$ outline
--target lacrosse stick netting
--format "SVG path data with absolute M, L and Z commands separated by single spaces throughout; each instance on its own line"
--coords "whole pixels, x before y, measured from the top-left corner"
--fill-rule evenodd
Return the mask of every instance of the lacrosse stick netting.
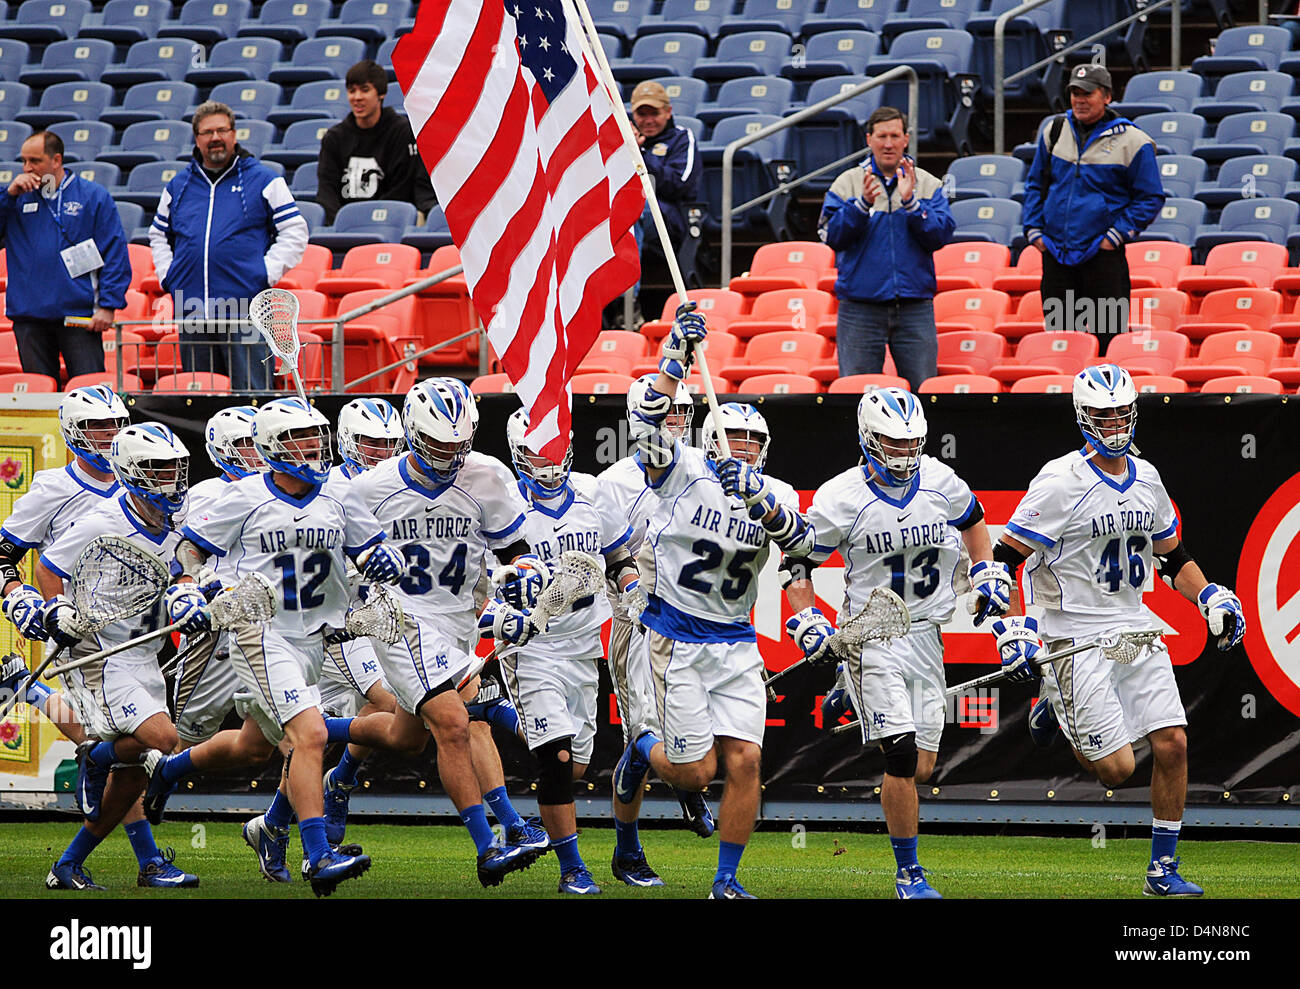
M 830 639 L 830 649 L 842 657 L 847 657 L 860 651 L 867 642 L 893 639 L 907 634 L 911 625 L 910 613 L 904 601 L 890 589 L 877 587 L 873 589 L 862 609 L 841 624 Z
M 400 601 L 383 584 L 372 584 L 367 587 L 366 597 L 363 603 L 354 604 L 345 615 L 344 631 L 350 638 L 375 637 L 388 644 L 396 643 L 401 636 L 405 617 Z
M 532 609 L 530 617 L 539 630 L 544 632 L 550 620 L 567 611 L 580 599 L 602 593 L 605 587 L 605 574 L 603 564 L 593 556 L 579 551 L 570 550 L 561 554 L 558 565 L 552 565 L 552 579 L 539 596 L 536 607 Z
M 298 369 L 298 360 L 301 345 L 298 332 L 299 300 L 295 295 L 284 289 L 269 288 L 258 293 L 251 301 L 249 314 L 251 322 L 270 347 L 274 356 L 280 359 L 283 368 L 291 373 L 299 397 L 307 401 Z

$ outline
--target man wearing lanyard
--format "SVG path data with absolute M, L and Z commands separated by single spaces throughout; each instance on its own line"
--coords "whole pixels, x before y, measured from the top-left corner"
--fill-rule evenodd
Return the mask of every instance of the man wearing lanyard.
M 116 310 L 124 307 L 131 274 L 126 241 L 116 206 L 106 189 L 63 169 L 63 140 L 47 131 L 35 133 L 23 143 L 20 156 L 24 170 L 0 197 L 0 235 L 7 250 L 8 277 L 5 298 L 6 315 L 12 322 L 24 372 L 45 374 L 59 381 L 61 353 L 68 376 L 105 371 L 102 334 L 112 328 Z

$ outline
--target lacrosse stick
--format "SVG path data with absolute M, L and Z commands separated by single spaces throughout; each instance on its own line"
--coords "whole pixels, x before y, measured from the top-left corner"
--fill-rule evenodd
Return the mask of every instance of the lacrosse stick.
M 1130 664 L 1162 634 L 1164 630 L 1152 629 L 1104 636 L 1092 641 L 1047 654 L 1035 660 L 1034 666 L 1040 670 L 1054 661 L 1096 648 L 1100 648 L 1105 658 L 1122 665 Z M 946 689 L 943 696 L 950 697 L 990 684 L 1002 682 L 1007 674 L 1000 669 L 994 672 Z
M 214 632 L 205 632 L 186 644 L 185 648 L 181 650 L 161 667 L 159 673 L 165 677 L 178 667 L 192 655 L 204 648 L 214 636 Z
M 113 536 L 100 536 L 91 541 L 82 552 L 72 568 L 70 594 L 79 619 L 76 630 L 82 637 L 102 629 L 115 622 L 138 615 L 151 607 L 171 580 L 164 562 L 124 539 Z M 59 645 L 27 679 L 19 691 L 5 702 L 0 717 L 7 715 L 28 690 L 68 647 Z
M 240 625 L 265 623 L 276 614 L 275 588 L 270 579 L 258 572 L 251 572 L 243 577 L 237 584 L 217 595 L 209 605 L 212 629 L 218 631 L 232 628 Z M 52 674 L 59 674 L 97 662 L 124 651 L 164 637 L 181 627 L 184 622 L 176 622 L 128 641 L 105 649 L 52 670 Z
M 258 293 L 251 301 L 249 315 L 253 325 L 269 345 L 273 355 L 279 358 L 283 368 L 287 368 L 291 374 L 299 397 L 306 403 L 306 398 L 298 367 L 299 352 L 301 347 L 298 330 L 299 300 L 292 292 L 283 289 L 269 288 Z
M 365 602 L 352 605 L 346 614 L 343 629 L 327 629 L 324 640 L 331 645 L 363 637 L 375 637 L 388 644 L 396 643 L 401 638 L 405 614 L 400 602 L 383 584 L 368 585 Z
M 904 600 L 887 588 L 879 587 L 873 589 L 864 607 L 840 625 L 830 639 L 828 649 L 844 659 L 859 652 L 868 641 L 887 641 L 907 634 L 911 623 L 910 614 Z M 777 696 L 772 684 L 811 662 L 805 658 L 781 671 L 765 677 L 769 701 L 776 702 Z

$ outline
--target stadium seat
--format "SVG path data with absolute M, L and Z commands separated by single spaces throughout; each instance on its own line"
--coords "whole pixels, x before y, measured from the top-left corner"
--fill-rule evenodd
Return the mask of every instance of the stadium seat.
M 126 92 L 121 105 L 108 108 L 99 114 L 99 119 L 121 130 L 139 122 L 187 118 L 197 103 L 198 91 L 192 84 L 174 81 L 156 81 L 133 84 Z
M 115 191 L 120 184 L 120 169 L 116 166 L 106 162 L 90 161 L 81 161 L 74 163 L 69 163 L 65 167 L 84 180 L 94 182 L 111 191 Z
M 266 119 L 278 127 L 287 127 L 296 121 L 327 117 L 337 122 L 350 112 L 345 84 L 341 79 L 301 84 L 295 91 L 288 107 L 279 107 L 268 112 Z
M 1189 389 L 1187 383 L 1181 379 L 1170 376 L 1158 375 L 1143 375 L 1133 378 L 1136 391 L 1140 394 L 1177 394 L 1186 393 Z
M 716 331 L 711 328 L 703 347 L 710 373 L 723 391 L 729 388 L 731 384 L 717 372 L 724 365 L 735 362 L 743 351 L 742 342 L 732 334 L 722 331 Z M 657 345 L 651 344 L 644 360 L 633 365 L 631 372 L 634 377 L 649 373 L 657 373 L 658 367 L 659 353 Z M 698 375 L 698 364 L 692 371 L 692 375 Z
M 1194 146 L 1191 153 L 1213 163 L 1244 155 L 1282 155 L 1287 147 L 1287 143 L 1294 135 L 1296 123 L 1295 119 L 1283 113 L 1248 112 L 1229 115 L 1221 120 L 1213 138 L 1202 138 Z
M 688 72 L 695 77 L 711 81 L 757 76 L 774 76 L 780 73 L 791 49 L 791 39 L 788 34 L 776 31 L 747 30 L 721 38 L 714 56 L 699 58 Z
M 588 7 L 598 31 L 615 34 L 629 46 L 635 37 L 643 19 L 649 16 L 654 6 L 653 0 L 592 0 Z
M 1199 311 L 1185 318 L 1181 330 L 1195 343 L 1219 332 L 1256 330 L 1267 331 L 1281 310 L 1281 294 L 1270 289 L 1250 288 L 1211 291 L 1202 301 Z
M 743 295 L 749 303 L 763 292 L 794 288 L 817 288 L 819 280 L 835 267 L 835 252 L 825 244 L 817 241 L 785 241 L 763 245 L 756 251 L 749 272 L 730 279 L 729 288 Z
M 788 150 L 797 174 L 803 175 L 849 156 L 861 153 L 864 123 L 874 111 L 882 105 L 882 88 L 877 88 L 846 99 L 792 126 Z M 808 88 L 805 104 L 809 107 L 849 92 L 867 81 L 864 75 L 836 75 L 817 79 Z M 823 195 L 835 179 L 837 171 L 833 170 L 811 178 L 805 185 L 809 192 Z
M 1187 293 L 1195 298 L 1217 290 L 1233 288 L 1269 288 L 1288 266 L 1288 250 L 1279 244 L 1243 237 L 1239 241 L 1217 245 L 1208 252 L 1205 265 L 1185 272 L 1176 283 L 1179 290 Z
M 1131 294 L 1130 323 L 1149 327 L 1152 331 L 1179 331 L 1184 318 L 1191 309 L 1190 297 L 1185 293 L 1175 289 L 1157 288 L 1133 289 Z
M 693 396 L 701 396 L 705 394 L 704 378 L 697 373 L 694 373 L 683 382 L 689 394 Z M 715 395 L 720 396 L 727 394 L 730 384 L 726 379 L 711 377 Z
M 879 35 L 863 30 L 844 30 L 820 33 L 809 38 L 801 50 L 795 49 L 782 64 L 780 74 L 793 79 L 814 79 L 843 75 L 863 76 L 868 62 L 880 54 L 881 46 Z
M 409 225 L 402 235 L 402 243 L 415 247 L 421 251 L 435 251 L 445 246 L 451 245 L 453 241 L 445 216 L 440 206 L 431 207 L 424 226 Z
M 1279 395 L 1283 393 L 1284 387 L 1282 382 L 1271 377 L 1246 375 L 1227 375 L 1213 378 L 1204 382 L 1200 389 L 1202 394 L 1222 393 Z
M 268 72 L 269 81 L 285 86 L 291 86 L 309 82 L 343 79 L 351 65 L 365 58 L 366 48 L 365 42 L 355 37 L 319 37 L 294 46 L 291 62 L 278 64 Z M 366 0 L 372 4 L 381 5 L 384 0 Z M 356 27 L 362 30 L 369 25 L 357 22 Z M 400 4 L 388 4 L 396 9 Z M 390 89 L 390 94 L 396 90 Z
M 934 298 L 934 308 L 936 328 L 939 333 L 959 331 L 991 331 L 995 325 L 1006 320 L 1011 309 L 1010 297 L 1004 292 L 991 289 L 963 289 L 937 294 Z
M 901 65 L 908 65 L 918 73 L 920 88 L 920 122 L 911 122 L 913 140 L 923 145 L 931 141 L 951 146 L 960 154 L 968 154 L 971 150 L 968 131 L 978 80 L 972 73 L 973 37 L 963 30 L 914 30 L 899 34 L 892 42 L 887 56 L 873 59 L 867 66 L 867 74 L 873 76 Z M 906 83 L 899 81 L 884 85 L 882 98 L 887 105 L 907 106 Z
M 1213 122 L 1235 113 L 1264 112 L 1281 112 L 1283 105 L 1291 95 L 1294 81 L 1292 77 L 1282 72 L 1251 71 L 1230 74 L 1219 80 L 1213 96 L 1202 97 L 1195 102 L 1191 110 Z
M 1155 72 L 1138 73 L 1132 76 L 1125 87 L 1122 101 L 1113 102 L 1111 106 L 1120 114 L 1134 120 L 1141 116 L 1158 113 L 1191 113 L 1193 105 L 1205 92 L 1205 78 L 1191 71 L 1159 71 Z
M 54 393 L 59 391 L 58 382 L 53 378 L 43 374 L 27 373 L 8 373 L 0 375 L 0 394 Z
M 992 367 L 1005 361 L 1008 355 L 1009 349 L 1006 338 L 997 333 L 980 330 L 958 330 L 938 333 L 938 369 L 940 374 L 988 374 Z
M 113 60 L 114 48 L 112 42 L 96 39 L 79 38 L 51 44 L 45 48 L 40 64 L 23 70 L 19 76 L 19 81 L 35 88 L 42 88 L 61 83 L 98 81 L 104 69 Z
M 1197 189 L 1205 182 L 1208 166 L 1204 160 L 1191 155 L 1158 155 L 1157 164 L 1166 196 L 1174 198 L 1194 198 Z
M 725 289 L 703 289 L 691 291 L 688 298 L 697 304 L 698 311 L 704 315 L 710 332 L 727 331 L 731 322 L 740 317 L 747 307 L 747 300 L 740 293 Z M 660 319 L 643 323 L 640 329 L 641 334 L 653 341 L 661 340 L 670 331 L 676 309 L 681 303 L 680 296 L 675 293 L 666 300 Z
M 113 97 L 113 88 L 101 82 L 66 82 L 49 86 L 42 93 L 38 106 L 16 114 L 14 118 L 35 128 L 47 127 L 55 123 L 77 121 L 96 121 L 103 110 L 108 107 Z
M 361 245 L 348 249 L 339 268 L 327 271 L 319 276 L 314 289 L 336 301 L 348 293 L 375 289 L 395 290 L 413 280 L 420 267 L 421 256 L 419 249 L 394 242 L 384 242 Z
M 1156 142 L 1158 155 L 1191 155 L 1196 142 L 1203 137 L 1206 129 L 1206 121 L 1203 117 L 1190 113 L 1166 113 L 1148 114 L 1134 120 L 1134 124 Z
M 634 367 L 645 360 L 647 355 L 647 341 L 637 333 L 623 330 L 600 331 L 592 347 L 577 368 L 576 373 L 612 373 L 632 375 Z
M 1271 332 L 1247 330 L 1219 332 L 1203 338 L 1197 357 L 1187 359 L 1173 370 L 1173 375 L 1194 384 L 1225 375 L 1266 375 L 1280 355 L 1283 342 L 1281 337 Z
M 991 288 L 995 278 L 1009 265 L 1010 249 L 1004 245 L 976 242 L 945 245 L 933 254 L 937 285 L 937 291 L 941 293 L 958 289 Z
M 681 117 L 695 117 L 696 110 L 707 98 L 708 84 L 702 80 L 684 76 L 667 76 L 656 79 L 665 89 L 673 108 L 674 119 L 681 124 Z M 630 97 L 631 84 L 628 84 L 627 91 Z
M 690 76 L 697 61 L 705 57 L 707 50 L 707 39 L 696 33 L 675 30 L 671 32 L 641 37 L 634 43 L 629 56 L 611 61 L 611 71 L 619 81 L 634 82 L 662 77 Z
M 794 87 L 792 80 L 774 76 L 753 76 L 728 80 L 723 83 L 715 100 L 698 106 L 694 115 L 711 127 L 725 118 L 744 113 L 764 113 L 781 116 L 792 100 Z M 716 2 L 716 0 L 699 0 L 699 2 Z
M 909 0 L 904 11 L 898 11 L 884 22 L 880 30 L 885 38 L 891 40 L 908 31 L 937 31 L 951 28 L 964 31 L 968 20 L 973 16 L 978 6 L 983 6 L 982 0 Z
M 700 194 L 707 207 L 702 229 L 710 241 L 720 233 L 722 218 L 722 163 L 727 145 L 780 122 L 781 118 L 772 114 L 740 114 L 719 122 L 711 138 L 698 146 L 702 169 Z M 732 206 L 748 202 L 778 187 L 776 165 L 789 160 L 787 148 L 788 130 L 780 130 L 736 150 L 733 159 Z M 781 198 L 732 215 L 733 231 L 740 237 L 770 240 L 784 230 L 787 199 Z
M 155 211 L 163 189 L 176 175 L 188 168 L 189 162 L 178 160 L 161 162 L 145 162 L 133 167 L 124 190 L 115 192 L 115 199 L 121 202 L 138 203 L 149 215 Z
M 1162 206 L 1158 215 L 1149 227 L 1140 234 L 1138 239 L 1142 242 L 1164 240 L 1187 244 L 1191 244 L 1204 222 L 1207 209 L 1205 204 L 1193 199 L 1168 198 Z
M 1187 337 L 1179 332 L 1164 330 L 1151 330 L 1117 335 L 1110 340 L 1106 355 L 1106 361 L 1121 366 L 1132 374 L 1147 374 L 1170 375 L 1179 364 L 1186 361 L 1190 345 Z
M 1022 181 L 1025 170 L 1024 163 L 1009 155 L 976 155 L 954 160 L 949 167 L 948 176 L 953 183 L 948 197 L 953 202 L 965 199 L 992 198 L 1011 199 L 1014 188 Z
M 123 133 L 118 145 L 101 153 L 98 158 L 114 163 L 125 170 L 147 162 L 171 161 L 178 160 L 193 150 L 193 133 L 190 124 L 176 120 L 147 121 L 130 125 Z
M 241 148 L 257 159 L 261 159 L 265 148 L 272 143 L 276 130 L 273 125 L 264 120 L 246 117 L 240 117 L 236 122 L 235 132 L 236 140 Z M 280 162 L 262 162 L 283 177 L 284 167 Z
M 332 252 L 322 246 L 309 244 L 306 248 L 303 257 L 297 265 L 285 273 L 277 284 L 280 287 L 292 290 L 313 290 L 320 277 L 329 270 L 332 263 Z
M 278 162 L 287 169 L 292 169 L 305 164 L 314 163 L 319 159 L 321 141 L 325 133 L 336 121 L 323 118 L 295 122 L 286 129 L 280 143 L 276 146 L 266 149 L 260 157 L 264 160 Z
M 1040 289 L 1042 274 L 1042 252 L 1035 248 L 1026 247 L 1020 253 L 1015 267 L 1007 269 L 993 278 L 992 287 L 997 290 L 1005 292 L 1014 298 Z
M 1010 340 L 1015 341 L 1029 334 L 1043 331 L 1045 321 L 1040 290 L 1035 289 L 1024 294 L 1019 301 L 1014 317 L 996 325 L 993 330 Z
M 336 251 L 346 251 L 354 247 L 366 244 L 399 243 L 407 226 L 413 224 L 416 218 L 416 208 L 410 203 L 380 200 L 345 203 L 335 217 L 333 226 L 312 236 L 311 241 Z
M 18 352 L 16 339 L 11 330 L 11 324 L 8 332 L 0 333 L 0 373 L 23 373 L 22 365 Z
M 30 47 L 26 42 L 0 37 L 0 81 L 17 82 L 19 74 L 29 63 Z
M 103 39 L 118 45 L 129 45 L 155 37 L 163 22 L 170 18 L 172 7 L 170 0 L 109 0 L 104 6 L 98 24 L 83 24 L 76 37 Z
M 62 122 L 51 125 L 47 130 L 59 136 L 64 143 L 64 159 L 68 162 L 89 162 L 97 159 L 102 151 L 111 147 L 115 136 L 113 126 L 95 119 L 82 122 Z
M 1228 160 L 1221 167 L 1215 181 L 1201 183 L 1194 196 L 1212 208 L 1221 208 L 1235 200 L 1246 198 L 1282 198 L 1286 196 L 1288 184 L 1295 180 L 1297 164 L 1294 160 L 1279 156 L 1261 156 L 1247 155 Z
M 821 386 L 815 379 L 807 375 L 788 373 L 764 373 L 748 377 L 740 381 L 735 390 L 739 394 L 770 394 L 774 395 L 797 394 L 815 394 L 821 392 Z
M 625 395 L 635 379 L 629 375 L 610 373 L 585 373 L 574 375 L 571 382 L 572 391 L 576 395 Z
M 801 32 L 806 37 L 829 31 L 848 30 L 865 30 L 881 35 L 885 23 L 901 5 L 900 0 L 827 0 L 825 7 L 818 13 L 813 13 L 811 6 L 805 9 Z
M 1127 244 L 1125 248 L 1130 271 L 1130 280 L 1132 289 L 1149 288 L 1169 288 L 1176 284 L 1183 268 L 1191 263 L 1191 250 L 1187 244 L 1168 241 L 1146 241 Z
M 132 272 L 131 290 L 139 290 L 144 280 L 155 273 L 151 249 L 145 245 L 128 245 L 128 256 Z
M 1019 343 L 1014 357 L 991 368 L 988 375 L 1009 384 L 1020 378 L 1044 373 L 1076 374 L 1098 356 L 1099 344 L 1096 336 L 1078 331 L 1035 332 L 1027 335 Z
M 831 394 L 846 394 L 861 395 L 869 388 L 886 388 L 895 387 L 909 390 L 909 383 L 904 379 L 895 375 L 875 374 L 859 374 L 837 378 L 829 384 L 827 391 Z
M 33 129 L 31 125 L 15 122 L 15 116 L 29 106 L 31 92 L 29 87 L 19 82 L 0 82 L 0 114 L 4 115 L 0 126 L 5 128 L 4 146 L 7 150 L 11 143 L 16 142 L 16 146 L 12 156 L 6 154 L 4 160 L 17 157 L 17 149 Z
M 637 31 L 637 38 L 650 34 L 690 30 L 709 38 L 717 37 L 722 23 L 729 14 L 732 5 L 730 0 L 666 0 L 658 15 L 647 14 L 642 19 Z
M 236 31 L 236 37 L 272 38 L 280 42 L 292 45 L 301 43 L 314 36 L 317 30 L 330 16 L 332 4 L 329 0 L 264 0 L 257 17 L 244 19 Z
M 1224 31 L 1217 37 L 1213 55 L 1197 57 L 1192 63 L 1192 71 L 1207 78 L 1216 78 L 1237 72 L 1260 70 L 1277 70 L 1283 57 L 1291 47 L 1291 36 L 1284 28 L 1271 26 L 1234 27 Z
M 182 392 L 194 392 L 218 395 L 230 394 L 231 388 L 230 377 L 214 372 L 182 372 L 159 376 L 150 390 L 155 393 Z
M 410 16 L 411 4 L 406 0 L 346 0 L 335 19 L 325 21 L 315 31 L 316 39 L 345 37 L 349 39 L 358 39 L 367 44 L 376 44 L 397 35 L 402 22 Z
M 120 392 L 139 392 L 145 390 L 140 378 L 133 374 L 124 374 L 120 389 L 118 385 L 116 373 L 111 371 L 104 371 L 74 376 L 68 379 L 64 387 L 65 392 L 79 388 L 99 384 L 106 385 Z
M 207 99 L 224 103 L 234 111 L 237 118 L 250 118 L 264 123 L 268 114 L 272 109 L 280 104 L 283 93 L 281 86 L 270 82 L 254 80 L 245 80 L 219 84 L 213 87 Z
M 1243 241 L 1266 241 L 1276 245 L 1286 245 L 1292 229 L 1300 218 L 1300 203 L 1278 198 L 1235 199 L 1223 208 L 1217 230 L 1209 229 L 1196 235 L 1195 250 L 1204 254 L 1217 245 Z
M 317 166 L 315 162 L 306 162 L 297 168 L 290 183 L 290 190 L 296 200 L 314 202 L 316 197 L 318 182 Z
M 186 81 L 201 87 L 211 87 L 225 82 L 247 80 L 264 80 L 273 66 L 280 58 L 282 46 L 279 40 L 263 37 L 240 37 L 219 41 L 210 52 L 206 64 L 189 70 L 185 77 Z
M 953 202 L 950 208 L 956 225 L 953 241 L 984 241 L 1016 247 L 1022 238 L 1021 205 L 1009 199 L 993 198 L 984 198 Z
M 415 297 L 408 296 L 345 324 L 345 377 L 349 382 L 419 350 L 420 341 L 416 328 Z M 413 384 L 417 368 L 408 364 L 353 386 L 349 391 L 359 394 L 371 394 L 404 391 Z M 387 288 L 349 293 L 338 304 L 339 314 L 352 312 L 390 293 Z M 407 381 L 406 388 L 398 387 Z
M 727 327 L 728 331 L 743 339 L 770 332 L 793 330 L 814 330 L 825 316 L 830 315 L 835 310 L 835 299 L 831 294 L 815 290 L 789 289 L 764 293 L 755 300 L 751 312 L 733 319 Z
M 159 37 L 177 37 L 186 38 L 210 46 L 227 39 L 233 39 L 240 23 L 249 16 L 252 5 L 251 0 L 188 0 L 177 9 L 178 16 L 175 21 L 164 24 L 157 32 Z
M 25 0 L 17 6 L 15 19 L 0 22 L 0 38 L 15 39 L 35 44 L 47 44 L 74 38 L 92 9 L 91 0 Z
M 1067 374 L 1035 374 L 1015 381 L 1009 388 L 1009 392 L 1013 394 L 1060 394 L 1071 395 L 1075 376 Z
M 917 390 L 917 394 L 996 394 L 1002 390 L 1001 384 L 997 379 L 982 375 L 957 374 L 959 375 L 942 375 L 930 378 L 922 382 Z
M 122 201 L 116 201 L 116 206 L 125 235 L 128 240 L 132 240 L 136 232 L 145 225 L 145 211 L 139 204 Z
M 754 31 L 779 32 L 793 38 L 800 34 L 800 27 L 805 12 L 790 0 L 743 0 L 742 9 L 726 18 L 718 28 L 718 36 L 723 39 L 733 34 Z
M 477 376 L 470 384 L 471 393 L 476 395 L 491 394 L 507 394 L 514 393 L 515 389 L 506 373 L 491 373 Z
M 710 362 L 710 373 L 737 382 L 757 373 L 772 372 L 779 370 L 801 375 L 807 374 L 810 368 L 831 358 L 834 352 L 833 345 L 824 337 L 812 331 L 789 331 L 768 333 L 752 338 L 746 347 L 743 357 L 725 362 Z

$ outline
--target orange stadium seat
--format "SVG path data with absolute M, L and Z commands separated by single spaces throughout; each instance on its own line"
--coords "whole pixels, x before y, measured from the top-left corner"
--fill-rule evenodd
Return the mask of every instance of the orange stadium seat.
M 991 289 L 966 289 L 936 294 L 934 301 L 935 321 L 938 333 L 962 330 L 991 331 L 997 323 L 1005 321 L 1011 310 L 1011 300 L 1007 293 Z
M 1187 383 L 1181 379 L 1170 376 L 1158 375 L 1144 375 L 1134 378 L 1134 384 L 1138 394 L 1177 394 L 1186 393 L 1189 389 Z
M 776 333 L 769 333 L 753 338 L 746 347 L 743 358 L 715 366 L 710 364 L 710 372 L 734 381 L 759 373 L 780 370 L 804 376 L 813 365 L 826 360 L 834 353 L 829 341 L 817 333 L 792 331 Z
M 577 369 L 577 373 L 606 372 L 631 375 L 633 367 L 644 361 L 647 355 L 648 341 L 638 333 L 622 330 L 600 331 L 593 346 Z
M 994 279 L 1008 267 L 1010 262 L 1010 249 L 1006 245 L 980 242 L 964 242 L 945 245 L 933 254 L 938 293 L 961 289 L 992 288 Z
M 938 336 L 938 368 L 940 374 L 968 373 L 973 374 L 987 374 L 990 368 L 1006 359 L 1009 348 L 1006 338 L 997 333 L 980 330 L 964 330 L 953 332 L 941 332 Z
M 1278 395 L 1283 394 L 1285 388 L 1281 382 L 1271 377 L 1251 375 L 1227 375 L 1210 379 L 1201 386 L 1201 393 L 1267 394 Z
M 1110 341 L 1105 360 L 1110 363 L 1118 364 L 1132 374 L 1147 374 L 1170 375 L 1175 367 L 1186 361 L 1190 346 L 1188 338 L 1180 332 L 1153 330 L 1118 335 Z
M 731 362 L 742 349 L 742 342 L 735 336 L 727 332 L 710 330 L 703 347 L 710 373 L 716 375 L 718 370 L 724 363 Z M 648 346 L 645 358 L 634 365 L 631 373 L 634 377 L 657 372 L 659 349 L 657 343 Z M 692 367 L 692 375 L 698 372 L 698 363 Z
M 64 388 L 65 392 L 78 388 L 102 384 L 118 391 L 116 373 L 109 371 L 78 375 L 68 379 Z M 123 373 L 121 392 L 136 392 L 144 390 L 140 377 L 133 374 Z
M 1075 375 L 1099 354 L 1098 339 L 1091 334 L 1075 331 L 1033 333 L 1025 337 L 1017 348 L 1014 358 L 991 368 L 988 374 L 1002 381 L 1009 383 L 1024 377 L 1049 373 Z
M 736 389 L 737 394 L 815 394 L 821 391 L 820 384 L 810 376 L 790 373 L 767 373 L 751 376 L 741 381 Z
M 1208 253 L 1203 271 L 1197 273 L 1194 267 L 1178 279 L 1177 288 L 1195 297 L 1204 296 L 1215 291 L 1236 288 L 1270 288 L 1276 277 L 1284 272 L 1289 263 L 1287 246 L 1263 241 L 1240 241 L 1215 246 Z
M 908 390 L 910 386 L 906 379 L 894 375 L 880 374 L 859 374 L 839 378 L 831 382 L 827 390 L 829 394 L 844 394 L 863 395 L 868 388 L 888 388 L 893 387 Z
M 997 393 L 1002 390 L 1000 381 L 992 377 L 981 375 L 942 375 L 927 379 L 918 387 L 918 394 L 976 394 Z
M 1161 288 L 1134 289 L 1131 296 L 1129 319 L 1130 325 L 1145 325 L 1154 330 L 1178 330 L 1184 318 L 1191 310 L 1191 300 L 1187 294 L 1175 289 Z
M 694 374 L 686 379 L 684 383 L 689 393 L 694 396 L 705 394 L 704 380 L 699 374 Z M 711 376 L 714 391 L 716 395 L 727 394 L 731 384 L 726 379 Z
M 1194 343 L 1216 333 L 1232 330 L 1249 330 L 1268 331 L 1281 310 L 1282 299 L 1280 294 L 1270 289 L 1255 288 L 1217 290 L 1208 294 L 1202 301 L 1199 311 L 1184 320 L 1181 329 Z
M 1125 249 L 1130 271 L 1131 288 L 1135 290 L 1151 288 L 1173 288 L 1183 268 L 1191 263 L 1191 249 L 1187 245 L 1171 241 L 1143 241 L 1128 244 Z
M 329 249 L 319 245 L 309 244 L 305 249 L 303 257 L 295 267 L 284 273 L 276 286 L 288 289 L 314 289 L 317 280 L 332 268 L 333 256 Z
M 1225 331 L 1205 338 L 1196 357 L 1185 361 L 1173 370 L 1173 375 L 1194 384 L 1227 375 L 1266 375 L 1280 355 L 1283 341 L 1278 335 L 1269 332 L 1253 331 Z
M 0 334 L 0 373 L 22 373 L 23 369 L 18 353 L 16 338 L 12 333 Z
M 478 326 L 478 315 L 470 297 L 466 278 L 462 272 L 417 292 L 417 309 L 422 347 L 426 348 L 468 332 Z M 470 365 L 478 359 L 478 341 L 474 336 L 466 338 L 420 358 L 421 365 L 440 366 Z M 408 277 L 407 285 L 461 265 L 460 251 L 453 245 L 446 245 L 434 251 L 427 266 Z
M 709 330 L 727 330 L 729 324 L 743 313 L 748 311 L 748 301 L 742 294 L 726 289 L 697 289 L 690 292 L 689 299 L 697 304 L 698 311 L 704 314 Z M 651 340 L 660 340 L 670 332 L 675 312 L 681 301 L 679 295 L 675 293 L 666 301 L 660 319 L 644 323 L 639 331 Z
M 344 325 L 345 363 L 345 378 L 351 381 L 417 351 L 420 342 L 415 326 L 415 298 L 407 296 Z M 414 383 L 416 369 L 408 364 L 356 385 L 351 390 L 361 394 L 372 394 L 384 392 L 403 393 Z M 348 293 L 339 301 L 338 312 L 346 314 L 390 293 L 385 288 Z
M 618 395 L 625 395 L 635 379 L 628 375 L 606 373 L 576 374 L 572 380 L 572 389 L 574 394 L 601 395 L 605 394 Z
M 814 365 L 809 369 L 808 373 L 824 385 L 828 385 L 832 382 L 840 378 L 838 359 L 836 354 L 835 360 L 827 363 Z M 898 377 L 897 370 L 891 353 L 887 350 L 884 362 L 880 373 L 893 377 Z
M 1020 300 L 1013 318 L 998 322 L 992 329 L 1013 342 L 1031 333 L 1040 332 L 1044 329 L 1044 316 L 1040 291 L 1036 289 L 1026 293 Z
M 992 288 L 1005 292 L 1015 298 L 1031 292 L 1040 290 L 1042 273 L 1042 252 L 1033 247 L 1025 247 L 1021 252 L 1014 268 L 1005 270 L 994 278 Z
M 411 246 L 395 243 L 358 245 L 346 251 L 341 267 L 321 274 L 313 288 L 334 300 L 352 292 L 374 289 L 390 290 L 403 286 L 409 277 L 419 270 L 421 256 L 419 250 Z
M 229 394 L 231 389 L 229 376 L 212 372 L 183 372 L 159 377 L 152 388 L 155 393 L 166 392 L 200 392 L 208 394 Z
M 790 289 L 764 293 L 755 300 L 751 312 L 732 321 L 727 330 L 743 340 L 768 332 L 816 330 L 823 317 L 835 311 L 837 300 L 830 294 L 816 290 Z
M 42 393 L 53 393 L 59 391 L 58 382 L 53 378 L 43 374 L 25 373 L 0 373 L 0 393 L 11 394 Z
M 738 292 L 751 301 L 764 292 L 785 289 L 803 288 L 817 289 L 819 279 L 834 269 L 836 252 L 820 241 L 785 241 L 762 245 L 755 253 L 749 272 L 731 279 L 728 286 L 730 290 Z
M 514 393 L 515 389 L 506 373 L 494 373 L 479 376 L 471 382 L 470 389 L 473 394 L 499 394 Z
M 1019 379 L 1008 390 L 1013 394 L 1024 393 L 1071 394 L 1075 376 L 1066 374 L 1040 374 Z

